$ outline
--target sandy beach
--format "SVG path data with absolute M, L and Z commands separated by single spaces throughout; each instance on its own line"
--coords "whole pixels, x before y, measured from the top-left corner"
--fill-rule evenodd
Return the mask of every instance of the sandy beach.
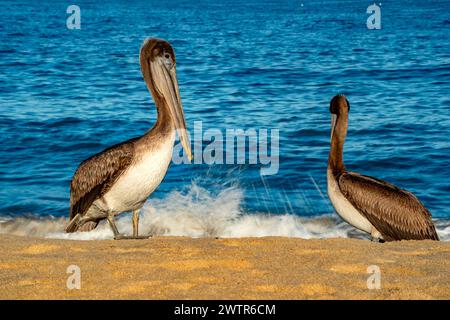
M 307 240 L 291 238 L 254 238 L 232 239 L 158 237 L 145 240 L 105 241 L 87 241 L 53 240 L 12 236 L 0 236 L 0 299 L 7 299 L 450 299 L 450 242 L 415 241 L 378 244 L 363 240 L 351 239 Z M 81 288 L 69 290 L 66 283 L 69 276 L 66 269 L 71 265 L 79 266 L 81 273 Z M 370 265 L 379 266 L 381 273 L 381 289 L 368 290 L 367 281 L 369 275 L 367 269 Z

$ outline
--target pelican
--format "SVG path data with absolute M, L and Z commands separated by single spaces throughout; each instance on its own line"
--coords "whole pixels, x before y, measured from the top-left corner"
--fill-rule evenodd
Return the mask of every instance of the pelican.
M 428 239 L 439 240 L 430 213 L 418 199 L 411 193 L 382 180 L 346 171 L 343 160 L 343 148 L 347 132 L 350 104 L 344 95 L 337 95 L 330 101 L 330 111 L 332 116 L 331 135 L 331 146 L 328 160 L 327 181 L 328 195 L 337 213 L 348 223 L 358 229 L 370 234 L 373 241 L 418 240 Z
M 66 229 L 68 233 L 78 231 L 89 231 L 95 228 L 101 220 L 106 218 L 114 234 L 114 239 L 134 239 L 149 238 L 139 236 L 138 232 L 139 220 L 139 211 L 147 199 L 163 180 L 171 161 L 176 130 L 188 158 L 192 161 L 192 156 L 189 139 L 186 132 L 186 125 L 179 90 L 176 73 L 176 61 L 174 51 L 169 43 L 160 39 L 146 39 L 140 50 L 140 63 L 143 77 L 154 100 L 157 110 L 157 121 L 151 129 L 140 137 L 129 140 L 113 146 L 87 159 L 80 164 L 75 173 L 71 182 L 70 193 L 70 221 Z M 133 211 L 132 223 L 133 227 L 133 236 L 126 236 L 118 232 L 113 218 L 121 213 Z

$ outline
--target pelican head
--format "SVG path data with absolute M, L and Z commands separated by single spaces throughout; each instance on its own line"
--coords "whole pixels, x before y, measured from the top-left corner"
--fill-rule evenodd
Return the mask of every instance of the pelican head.
M 337 94 L 339 95 L 334 96 L 330 102 L 330 113 L 338 115 L 339 114 L 344 111 L 348 113 L 350 109 L 350 105 L 345 95 L 341 94 Z
M 140 51 L 140 59 L 141 69 L 148 88 L 152 95 L 157 106 L 163 106 L 168 108 L 171 120 L 178 133 L 182 145 L 189 159 L 192 160 L 192 154 L 189 140 L 186 129 L 186 124 L 176 74 L 176 60 L 174 51 L 171 45 L 165 40 L 154 38 L 145 39 Z
M 342 115 L 342 116 L 347 117 L 350 110 L 350 105 L 345 95 L 341 94 L 337 94 L 339 95 L 334 96 L 331 101 L 330 103 L 331 123 L 331 136 L 332 138 L 334 132 L 337 121 L 337 118 Z

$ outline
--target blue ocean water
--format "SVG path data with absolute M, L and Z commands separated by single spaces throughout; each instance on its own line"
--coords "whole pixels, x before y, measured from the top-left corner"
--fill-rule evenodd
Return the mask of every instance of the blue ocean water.
M 76 1 L 81 10 L 81 30 L 69 30 L 66 26 L 68 1 L 1 1 L 0 6 L 0 217 L 41 216 L 67 217 L 68 213 L 70 180 L 80 161 L 111 145 L 142 134 L 151 127 L 157 117 L 154 105 L 141 76 L 138 50 L 146 36 L 168 39 L 177 54 L 177 73 L 188 127 L 193 127 L 194 121 L 202 121 L 204 130 L 211 128 L 274 128 L 280 130 L 280 168 L 278 174 L 260 177 L 260 165 L 172 165 L 164 181 L 151 198 L 158 203 L 176 194 L 201 198 L 203 193 L 214 199 L 231 189 L 239 189 L 238 210 L 245 214 L 259 213 L 273 215 L 321 216 L 333 212 L 326 195 L 326 171 L 330 132 L 329 100 L 337 93 L 346 93 L 351 104 L 348 138 L 345 147 L 345 158 L 348 169 L 387 180 L 416 194 L 437 219 L 450 218 L 450 1 L 381 1 L 382 30 L 369 30 L 366 26 L 368 1 L 266 1 L 262 0 L 190 1 L 185 0 L 151 1 Z

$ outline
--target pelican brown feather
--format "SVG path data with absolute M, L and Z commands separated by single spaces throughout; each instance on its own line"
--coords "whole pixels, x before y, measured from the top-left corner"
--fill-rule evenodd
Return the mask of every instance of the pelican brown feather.
M 111 187 L 114 183 L 132 162 L 134 151 L 134 144 L 137 138 L 134 138 L 125 142 L 113 146 L 83 161 L 77 169 L 73 177 L 70 188 L 70 213 L 69 217 L 71 221 L 77 214 L 84 216 L 95 200 L 101 198 Z M 73 232 L 82 226 L 78 226 Z
M 379 231 L 385 241 L 404 240 L 421 240 L 426 239 L 439 240 L 429 212 L 419 200 L 412 193 L 401 189 L 387 182 L 381 180 L 351 172 L 344 172 L 338 178 L 338 185 L 343 194 L 356 209 L 368 219 L 373 226 Z
M 138 231 L 139 211 L 150 196 L 163 180 L 171 161 L 175 139 L 175 129 L 179 134 L 181 143 L 189 159 L 192 159 L 189 139 L 186 130 L 186 126 L 176 73 L 176 61 L 174 51 L 170 44 L 166 41 L 154 38 L 146 40 L 140 50 L 140 63 L 144 80 L 155 102 L 158 115 L 156 123 L 151 129 L 141 136 L 113 146 L 101 152 L 82 162 L 76 171 L 71 182 L 70 221 L 65 232 L 88 231 L 96 227 L 100 220 L 107 219 L 116 239 L 131 238 L 120 234 L 114 222 L 114 217 L 124 212 L 133 211 L 133 238 L 139 238 Z
M 373 239 L 389 241 L 400 240 L 421 240 L 426 239 L 439 240 L 430 213 L 418 199 L 411 193 L 382 180 L 347 171 L 343 159 L 343 149 L 347 132 L 350 104 L 344 95 L 337 95 L 330 101 L 330 111 L 332 115 L 331 144 L 328 162 L 327 184 L 329 197 L 336 211 L 343 219 L 356 228 L 371 234 Z

